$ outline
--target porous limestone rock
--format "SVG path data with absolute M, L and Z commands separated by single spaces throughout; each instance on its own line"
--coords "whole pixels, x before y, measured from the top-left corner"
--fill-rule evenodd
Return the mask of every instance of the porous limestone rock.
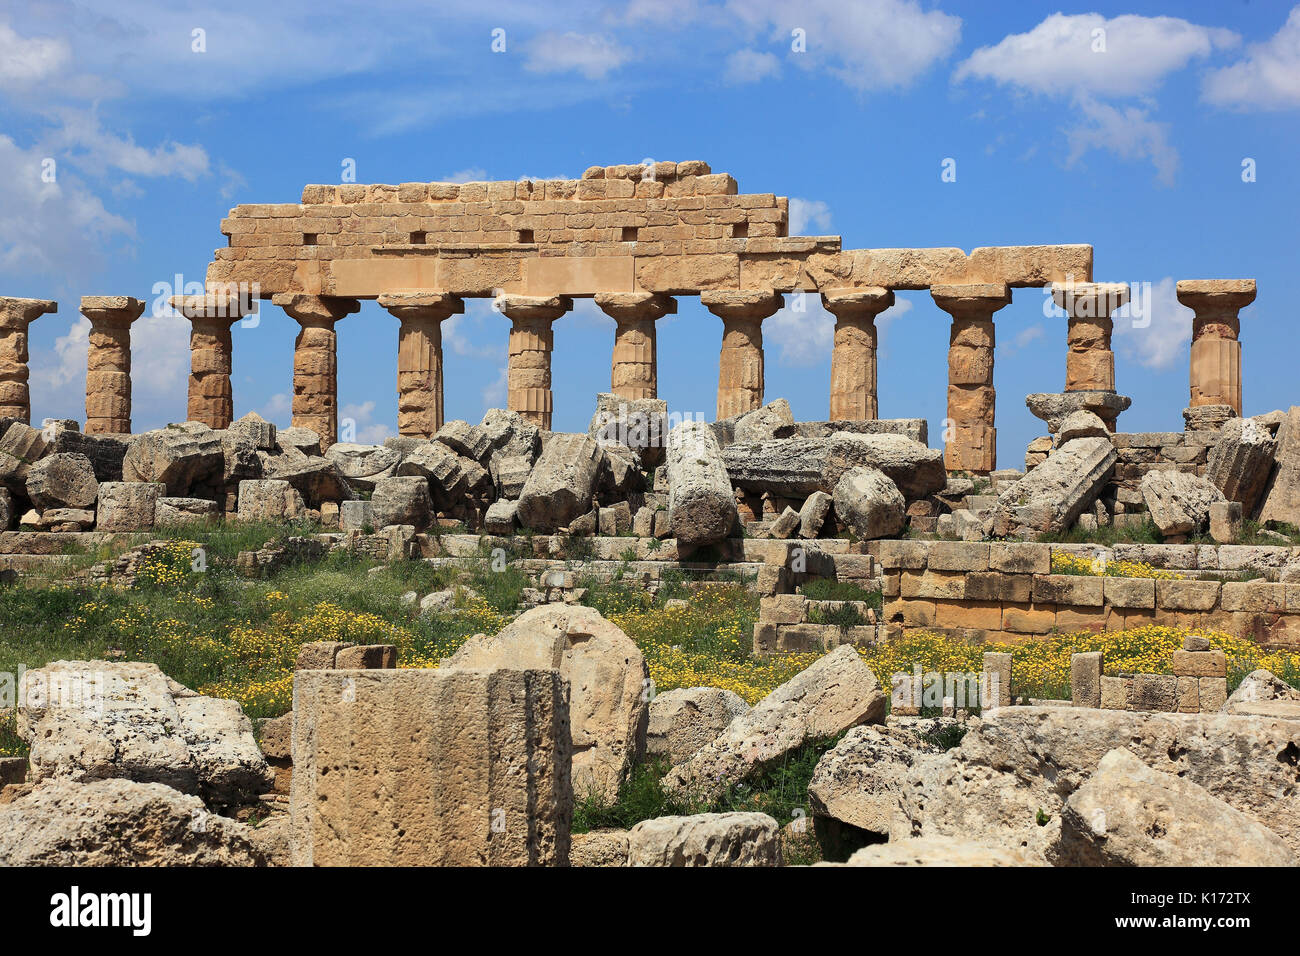
M 1037 533 L 1065 531 L 1094 502 L 1112 472 L 1118 455 L 1108 438 L 1090 437 L 1065 442 L 1022 478 L 1000 493 L 990 519 L 991 533 L 996 537 L 1029 536 Z
M 1291 406 L 1282 418 L 1277 434 L 1277 444 L 1274 456 L 1274 466 L 1263 494 L 1257 517 L 1260 524 L 1271 521 L 1300 527 L 1300 406 Z
M 623 867 L 627 865 L 629 845 L 628 830 L 597 830 L 584 833 L 572 833 L 569 860 L 569 865 L 573 867 Z
M 1056 444 L 1063 444 L 1076 438 L 1091 437 L 1097 437 L 1109 439 L 1109 433 L 1104 422 L 1094 413 L 1085 409 L 1080 409 L 1069 414 L 1062 421 L 1056 436 Z
M 142 783 L 124 779 L 103 779 L 80 783 L 65 779 L 43 784 L 24 797 L 0 807 L 0 867 L 251 866 L 267 863 L 250 827 L 208 811 L 197 797 L 179 792 L 160 783 Z
M 269 522 L 293 520 L 302 517 L 305 512 L 305 505 L 299 492 L 286 480 L 276 479 L 241 480 L 238 490 L 237 511 L 240 520 Z
M 908 499 L 920 498 L 943 489 L 947 481 L 942 452 L 901 435 L 893 434 L 867 435 L 844 431 L 822 438 L 797 437 L 750 442 L 736 442 L 723 450 L 723 460 L 732 484 L 748 491 L 765 492 L 786 496 L 808 495 L 815 491 L 831 492 L 846 471 L 859 466 L 873 467 L 885 473 Z
M 692 547 L 714 543 L 728 536 L 738 520 L 736 501 L 716 438 L 707 424 L 687 420 L 673 428 L 669 435 L 667 458 L 667 471 L 669 486 L 669 518 L 673 535 L 681 545 Z
M 886 708 L 886 698 L 873 674 L 853 647 L 845 644 L 825 656 L 765 697 L 752 710 L 734 719 L 718 737 L 664 777 L 665 788 L 707 796 L 716 795 L 730 785 L 747 780 L 808 741 L 833 736 L 859 724 L 881 722 Z
M 723 732 L 733 719 L 749 711 L 749 705 L 733 691 L 711 687 L 677 688 L 658 694 L 650 702 L 647 735 L 647 755 L 665 757 L 674 765 L 684 762 Z
M 892 727 L 859 726 L 853 728 L 819 760 L 809 785 L 809 802 L 815 825 L 823 841 L 855 849 L 868 842 L 905 839 L 913 835 L 912 819 L 907 809 L 910 770 L 917 754 L 936 750 L 914 733 Z M 866 835 L 861 839 L 852 839 L 859 834 Z
M 433 513 L 427 480 L 417 476 L 383 478 L 377 481 L 370 500 L 371 508 L 371 519 L 376 529 L 394 525 L 411 525 L 418 532 L 425 530 L 431 523 Z
M 163 527 L 187 523 L 215 521 L 221 516 L 216 502 L 206 499 L 161 497 L 156 501 L 155 525 Z
M 524 527 L 544 533 L 553 533 L 589 511 L 605 453 L 596 441 L 586 434 L 553 433 L 524 484 L 518 500 L 518 518 Z
M 97 499 L 99 484 L 96 478 L 91 461 L 85 455 L 74 453 L 57 453 L 43 458 L 30 467 L 26 481 L 27 494 L 33 505 L 39 512 L 48 509 L 93 509 Z
M 186 422 L 142 433 L 131 439 L 122 464 L 123 480 L 127 482 L 160 482 L 166 485 L 166 495 L 173 497 L 184 497 L 197 486 L 219 482 L 223 474 L 225 462 L 224 448 L 219 434 L 202 423 Z
M 800 509 L 800 526 L 799 535 L 803 538 L 816 538 L 821 531 L 833 503 L 833 497 L 825 492 L 817 491 L 809 495 Z
M 1209 452 L 1205 473 L 1205 478 L 1222 492 L 1226 499 L 1241 503 L 1244 518 L 1254 514 L 1268 481 L 1277 447 L 1277 443 L 1268 427 L 1253 418 L 1231 418 L 1221 428 L 1216 442 Z
M 1210 507 L 1216 502 L 1224 500 L 1224 494 L 1206 479 L 1184 472 L 1160 470 L 1147 472 L 1140 482 L 1140 492 L 1152 520 L 1163 536 L 1196 534 L 1208 528 Z
M 781 866 L 780 829 L 776 820 L 766 814 L 747 812 L 735 812 L 661 817 L 639 822 L 628 833 L 628 866 L 693 867 Z
M 332 444 L 325 454 L 326 458 L 335 463 L 339 471 L 353 488 L 361 490 L 373 490 L 377 481 L 394 475 L 401 460 L 401 454 L 396 450 L 377 445 L 368 445 L 346 442 Z
M 855 852 L 844 865 L 858 867 L 910 866 L 931 867 L 1002 867 L 1044 866 L 1044 862 L 1018 848 L 954 837 L 917 837 L 864 847 Z
M 168 492 L 163 483 L 134 482 L 103 482 L 99 484 L 96 528 L 101 531 L 131 531 L 150 530 L 154 525 L 157 501 Z
M 1276 701 L 1284 701 L 1300 703 L 1300 690 L 1292 687 L 1265 669 L 1257 669 L 1247 675 L 1228 698 L 1221 710 L 1226 713 L 1251 713 L 1257 709 L 1255 705 Z
M 1261 823 L 1224 802 L 1193 781 L 1153 770 L 1126 749 L 1114 749 L 1104 756 L 1086 782 L 1069 796 L 1062 811 L 1060 843 L 1051 857 L 1057 865 L 1094 866 L 1295 866 L 1296 857 L 1279 836 Z
M 896 536 L 903 528 L 906 521 L 906 503 L 896 484 L 880 470 L 870 467 L 859 467 L 846 471 L 834 488 L 833 499 L 836 514 L 842 526 L 848 528 L 858 539 L 867 540 Z
M 484 430 L 463 420 L 453 420 L 444 423 L 434 436 L 434 441 L 445 445 L 458 454 L 481 462 L 487 459 L 492 449 L 492 437 Z
M 638 647 L 623 631 L 588 606 L 556 604 L 528 610 L 495 636 L 475 635 L 441 666 L 445 668 L 510 669 L 556 668 L 571 686 L 570 716 L 573 745 L 572 790 L 579 800 L 594 792 L 613 801 L 632 764 L 645 750 L 648 703 L 648 668 Z

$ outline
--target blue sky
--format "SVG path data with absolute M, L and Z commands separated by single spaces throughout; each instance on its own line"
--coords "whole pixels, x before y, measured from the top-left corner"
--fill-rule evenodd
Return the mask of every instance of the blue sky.
M 1246 414 L 1287 406 L 1295 397 L 1296 212 L 1300 207 L 1300 8 L 1284 3 L 1099 4 L 1074 7 L 992 2 L 649 2 L 244 3 L 39 2 L 0 4 L 0 294 L 59 299 L 61 312 L 31 326 L 33 417 L 84 417 L 85 324 L 75 309 L 83 294 L 125 294 L 151 300 L 177 282 L 201 282 L 228 208 L 239 202 L 295 202 L 304 183 L 336 181 L 350 158 L 361 182 L 576 177 L 589 165 L 700 158 L 738 178 L 741 190 L 791 196 L 793 233 L 843 235 L 845 247 L 1092 243 L 1097 280 L 1148 284 L 1147 317 L 1116 321 L 1117 387 L 1135 401 L 1119 421 L 1122 431 L 1181 429 L 1191 314 L 1173 299 L 1176 278 L 1256 277 L 1260 296 L 1242 315 Z M 1025 443 L 1045 429 L 1024 407 L 1025 394 L 1064 387 L 1065 318 L 1045 313 L 1043 291 L 1023 288 L 996 317 L 999 465 L 1021 467 Z M 945 411 L 947 320 L 925 293 L 903 293 L 881 322 L 880 416 L 929 418 L 935 445 Z M 394 432 L 397 320 L 369 302 L 340 323 L 339 402 L 363 441 Z M 832 319 L 816 307 L 765 322 L 767 398 L 788 397 L 799 419 L 826 418 Z M 446 416 L 478 420 L 486 408 L 503 404 L 507 321 L 478 301 L 445 329 Z M 713 416 L 721 322 L 688 298 L 660 325 L 659 394 L 675 409 Z M 555 428 L 583 430 L 608 379 L 613 324 L 586 302 L 555 325 Z M 295 323 L 267 302 L 256 328 L 235 328 L 234 404 L 287 425 Z M 136 430 L 184 418 L 188 322 L 149 313 L 134 328 Z M 941 179 L 944 160 L 956 160 L 956 182 Z

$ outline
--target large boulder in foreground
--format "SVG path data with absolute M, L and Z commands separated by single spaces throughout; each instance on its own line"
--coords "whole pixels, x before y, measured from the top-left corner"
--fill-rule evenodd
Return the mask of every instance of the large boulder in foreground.
M 593 438 L 585 434 L 553 433 L 546 442 L 545 447 L 524 484 L 519 497 L 517 516 L 523 527 L 546 533 L 555 532 L 590 511 L 604 457 L 603 450 Z
M 880 470 L 869 467 L 857 467 L 846 472 L 836 485 L 832 496 L 836 515 L 841 524 L 849 529 L 859 541 L 896 536 L 906 524 L 906 502 L 895 483 Z
M 1277 833 L 1293 853 L 1300 849 L 1300 792 L 1296 783 L 1296 754 L 1300 753 L 1300 721 L 1220 714 L 1177 714 L 1068 707 L 1008 707 L 995 709 L 974 722 L 958 747 L 941 754 L 919 756 L 913 768 L 910 812 L 923 834 L 955 836 L 1022 847 L 1038 856 L 1050 853 L 1060 837 L 1062 811 L 1068 798 L 1085 783 L 1111 749 L 1127 749 L 1153 770 L 1182 777 Z
M 554 668 L 571 684 L 570 715 L 573 750 L 572 780 L 574 796 L 580 800 L 593 793 L 613 801 L 633 762 L 644 752 L 648 704 L 648 668 L 635 642 L 593 608 L 577 605 L 550 605 L 527 611 L 495 636 L 476 635 L 443 664 L 443 668 L 478 669 L 510 668 L 519 670 Z
M 122 476 L 124 482 L 160 482 L 166 485 L 166 495 L 172 497 L 186 497 L 193 488 L 221 483 L 224 471 L 225 451 L 219 434 L 201 422 L 186 422 L 142 433 L 131 439 L 122 463 Z
M 807 742 L 832 737 L 859 724 L 880 722 L 885 715 L 886 697 L 874 675 L 854 648 L 845 644 L 825 656 L 765 697 L 751 711 L 734 719 L 721 735 L 663 778 L 664 787 L 708 798 L 718 795 L 730 785 L 746 781 Z
M 236 701 L 201 696 L 167 677 L 155 664 L 141 662 L 59 661 L 23 674 L 16 726 L 30 748 L 30 775 L 34 783 L 66 778 L 78 782 L 109 778 L 161 783 L 181 792 L 197 794 L 216 806 L 251 800 L 269 789 L 274 778 L 253 735 L 252 726 Z
M 1147 472 L 1141 480 L 1140 491 L 1152 521 L 1164 537 L 1195 534 L 1208 528 L 1210 507 L 1216 502 L 1225 500 L 1223 493 L 1206 479 L 1189 473 L 1165 470 Z
M 642 821 L 628 832 L 628 866 L 693 867 L 779 866 L 781 862 L 780 829 L 776 820 L 766 814 L 750 812 L 733 812 L 663 817 Z
M 737 505 L 718 443 L 712 429 L 703 422 L 687 421 L 675 426 L 669 434 L 667 456 L 667 472 L 669 487 L 669 520 L 673 535 L 680 545 L 691 547 L 709 544 L 724 539 L 730 534 L 738 519 Z
M 1275 832 L 1214 796 L 1193 781 L 1153 770 L 1126 749 L 1115 749 L 1105 755 L 1090 778 L 1067 799 L 1062 818 L 1060 843 L 1052 858 L 1057 865 L 1102 866 L 1295 866 L 1296 857 Z
M 99 486 L 91 461 L 87 456 L 77 453 L 55 453 L 38 461 L 29 468 L 25 490 L 35 509 L 42 512 L 49 509 L 90 509 L 94 507 L 98 496 Z
M 251 827 L 209 812 L 197 797 L 184 794 L 158 783 L 142 783 L 117 778 L 80 783 L 64 779 L 43 784 L 25 796 L 0 807 L 0 866 L 83 867 L 154 866 L 261 866 L 266 862 Z
M 991 534 L 997 537 L 1019 536 L 1028 537 L 1041 533 L 1066 531 L 1097 497 L 1115 466 L 1117 454 L 1109 438 L 1085 437 L 1065 442 L 1038 465 L 1000 494 L 992 513 Z
M 422 532 L 433 522 L 433 505 L 429 491 L 429 482 L 424 477 L 414 476 L 383 478 L 377 481 L 370 501 L 373 525 L 378 528 L 394 525 L 411 525 L 418 532 Z

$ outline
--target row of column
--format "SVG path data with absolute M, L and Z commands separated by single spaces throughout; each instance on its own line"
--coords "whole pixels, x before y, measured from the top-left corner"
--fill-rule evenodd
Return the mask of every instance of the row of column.
M 952 319 L 949 341 L 945 463 L 948 469 L 984 473 L 996 468 L 993 314 L 1011 301 L 1006 284 L 934 285 L 932 298 Z M 430 436 L 444 424 L 441 322 L 464 311 L 464 299 L 445 293 L 401 293 L 379 296 L 379 303 L 400 321 L 397 376 L 399 433 Z M 1241 360 L 1238 311 L 1256 297 L 1254 280 L 1184 280 L 1177 283 L 1177 299 L 1194 311 L 1190 369 L 1191 405 L 1225 404 L 1241 413 Z M 318 432 L 327 445 L 338 435 L 336 321 L 360 309 L 357 299 L 289 293 L 271 299 L 301 326 L 295 344 L 291 424 Z M 822 304 L 836 317 L 831 365 L 830 420 L 861 420 L 878 418 L 876 316 L 894 304 L 894 292 L 882 287 L 824 290 Z M 144 301 L 128 297 L 90 296 L 81 299 L 80 311 L 90 322 L 86 387 L 86 432 L 131 432 L 131 324 L 143 313 Z M 192 322 L 187 418 L 223 429 L 233 420 L 231 326 L 258 307 L 238 297 L 210 293 L 172 298 L 172 305 Z M 783 295 L 770 290 L 703 292 L 701 303 L 723 321 L 716 417 L 732 417 L 762 406 L 764 391 L 762 321 L 783 308 Z M 573 308 L 570 297 L 498 296 L 493 306 L 510 320 L 507 406 L 549 429 L 553 410 L 551 371 L 552 323 Z M 1067 313 L 1066 391 L 1115 391 L 1112 313 L 1128 301 L 1128 286 L 1109 283 L 1056 283 L 1051 288 L 1053 299 Z M 657 397 L 656 320 L 677 311 L 673 297 L 654 293 L 596 294 L 594 302 L 617 322 L 610 375 L 612 392 L 629 400 Z M 29 419 L 27 326 L 41 315 L 58 312 L 55 301 L 0 297 L 0 417 Z

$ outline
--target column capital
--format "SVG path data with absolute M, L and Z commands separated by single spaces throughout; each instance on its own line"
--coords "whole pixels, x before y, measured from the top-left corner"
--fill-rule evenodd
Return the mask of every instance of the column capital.
M 432 319 L 440 322 L 456 314 L 463 314 L 465 310 L 464 299 L 451 293 L 435 292 L 413 292 L 411 293 L 394 293 L 381 295 L 378 299 L 380 306 L 402 321 L 409 319 Z
M 42 315 L 58 313 L 57 301 L 8 297 L 0 297 L 0 328 L 25 330 L 28 325 Z
M 93 324 L 119 324 L 128 325 L 136 320 L 143 312 L 146 304 L 143 300 L 125 296 L 83 296 L 80 301 L 79 311 Z
M 1235 317 L 1240 309 L 1252 303 L 1256 296 L 1256 281 L 1252 279 L 1231 280 L 1179 280 L 1176 284 L 1176 295 L 1179 302 L 1193 310 L 1198 319 L 1211 318 Z
M 358 312 L 360 308 L 360 300 L 348 298 L 297 293 L 278 293 L 272 296 L 272 302 L 301 324 L 333 323 L 350 314 Z
M 1050 284 L 1050 290 L 1054 303 L 1065 311 L 1070 319 L 1093 318 L 1109 318 L 1111 314 L 1129 301 L 1130 293 L 1129 285 L 1122 283 L 1067 282 Z
M 173 309 L 192 321 L 203 320 L 226 319 L 230 324 L 244 317 L 258 312 L 259 304 L 255 299 L 247 298 L 237 293 L 222 291 L 209 291 L 199 295 L 177 295 L 170 298 L 169 303 Z
M 631 293 L 597 293 L 593 299 L 598 307 L 617 322 L 632 320 L 656 320 L 664 316 L 677 313 L 677 302 L 675 298 L 659 293 L 643 292 Z
M 494 300 L 494 307 L 508 318 L 525 320 L 554 321 L 573 309 L 572 299 L 566 295 L 546 296 L 531 296 L 515 294 L 499 294 Z
M 931 286 L 932 297 L 939 308 L 956 318 L 990 318 L 992 313 L 1006 306 L 1012 300 L 1008 286 L 1002 283 L 985 283 L 981 284 L 944 284 Z
M 823 307 L 840 319 L 850 319 L 873 318 L 895 304 L 895 296 L 893 291 L 879 286 L 866 286 L 868 287 L 828 289 L 821 291 L 821 298 Z
M 715 290 L 702 292 L 699 300 L 711 313 L 725 320 L 735 319 L 762 320 L 774 314 L 784 306 L 784 298 L 782 294 L 773 290 Z

